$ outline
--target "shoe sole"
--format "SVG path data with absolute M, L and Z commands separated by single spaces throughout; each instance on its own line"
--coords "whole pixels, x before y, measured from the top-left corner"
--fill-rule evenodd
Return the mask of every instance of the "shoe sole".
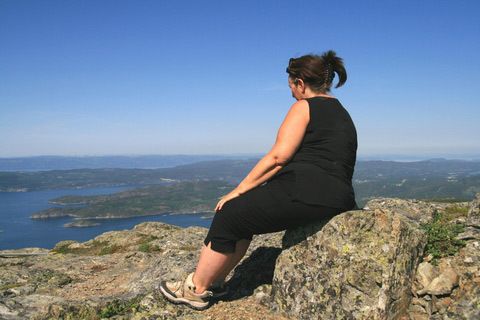
M 194 301 L 192 301 L 185 298 L 180 298 L 175 296 L 171 291 L 164 287 L 164 283 L 162 282 L 159 288 L 161 293 L 171 302 L 175 304 L 184 304 L 195 310 L 204 310 L 208 308 L 209 306 L 209 302 L 203 302 L 205 303 Z

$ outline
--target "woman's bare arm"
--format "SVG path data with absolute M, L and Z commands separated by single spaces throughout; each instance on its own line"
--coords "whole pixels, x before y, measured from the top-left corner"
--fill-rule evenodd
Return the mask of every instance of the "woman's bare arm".
M 278 131 L 275 143 L 271 150 L 258 162 L 250 172 L 232 192 L 236 192 L 242 194 L 260 185 L 274 176 L 281 168 L 287 164 L 299 148 L 304 136 L 309 120 L 309 106 L 307 100 L 300 100 L 292 105 Z

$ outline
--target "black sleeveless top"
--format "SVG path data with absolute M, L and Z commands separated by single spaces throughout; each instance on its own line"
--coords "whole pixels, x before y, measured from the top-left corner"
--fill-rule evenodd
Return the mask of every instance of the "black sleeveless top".
M 272 179 L 278 179 L 294 199 L 308 204 L 321 205 L 348 210 L 357 208 L 352 182 L 352 178 L 356 161 L 357 141 L 357 135 L 355 126 L 348 112 L 336 98 L 314 97 L 305 99 L 309 103 L 310 120 L 300 147 L 290 160 Z

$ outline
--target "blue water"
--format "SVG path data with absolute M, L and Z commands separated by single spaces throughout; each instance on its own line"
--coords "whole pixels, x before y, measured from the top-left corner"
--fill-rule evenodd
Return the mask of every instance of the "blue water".
M 80 228 L 67 228 L 62 225 L 74 220 L 70 217 L 39 220 L 29 218 L 34 213 L 57 205 L 47 203 L 51 199 L 66 195 L 90 195 L 109 194 L 135 188 L 131 187 L 112 187 L 81 189 L 66 189 L 26 192 L 0 192 L 0 249 L 14 249 L 28 247 L 40 247 L 50 249 L 59 241 L 66 240 L 86 241 L 106 231 L 131 229 L 135 225 L 147 221 L 158 221 L 182 227 L 195 226 L 210 227 L 211 219 L 200 218 L 205 214 L 179 214 L 171 215 L 167 214 L 141 217 L 116 219 L 99 219 L 94 221 L 101 224 L 97 226 Z

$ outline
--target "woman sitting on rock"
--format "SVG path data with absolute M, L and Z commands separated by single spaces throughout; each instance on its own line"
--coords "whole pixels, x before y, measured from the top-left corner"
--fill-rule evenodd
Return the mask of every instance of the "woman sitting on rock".
M 356 160 L 357 138 L 355 126 L 348 112 L 337 99 L 329 94 L 336 73 L 338 77 L 337 88 L 344 84 L 348 77 L 341 58 L 337 57 L 335 52 L 330 50 L 321 55 L 307 55 L 290 59 L 287 69 L 289 86 L 293 97 L 297 100 L 291 107 L 279 129 L 274 146 L 255 166 L 237 187 L 220 199 L 215 209 L 215 214 L 202 248 L 196 270 L 182 280 L 170 282 L 165 280 L 160 283 L 160 290 L 167 299 L 174 303 L 183 303 L 195 309 L 201 310 L 207 308 L 212 298 L 225 294 L 224 283 L 226 277 L 246 253 L 253 235 L 276 232 L 327 219 L 346 211 L 357 208 L 352 183 L 352 177 Z

